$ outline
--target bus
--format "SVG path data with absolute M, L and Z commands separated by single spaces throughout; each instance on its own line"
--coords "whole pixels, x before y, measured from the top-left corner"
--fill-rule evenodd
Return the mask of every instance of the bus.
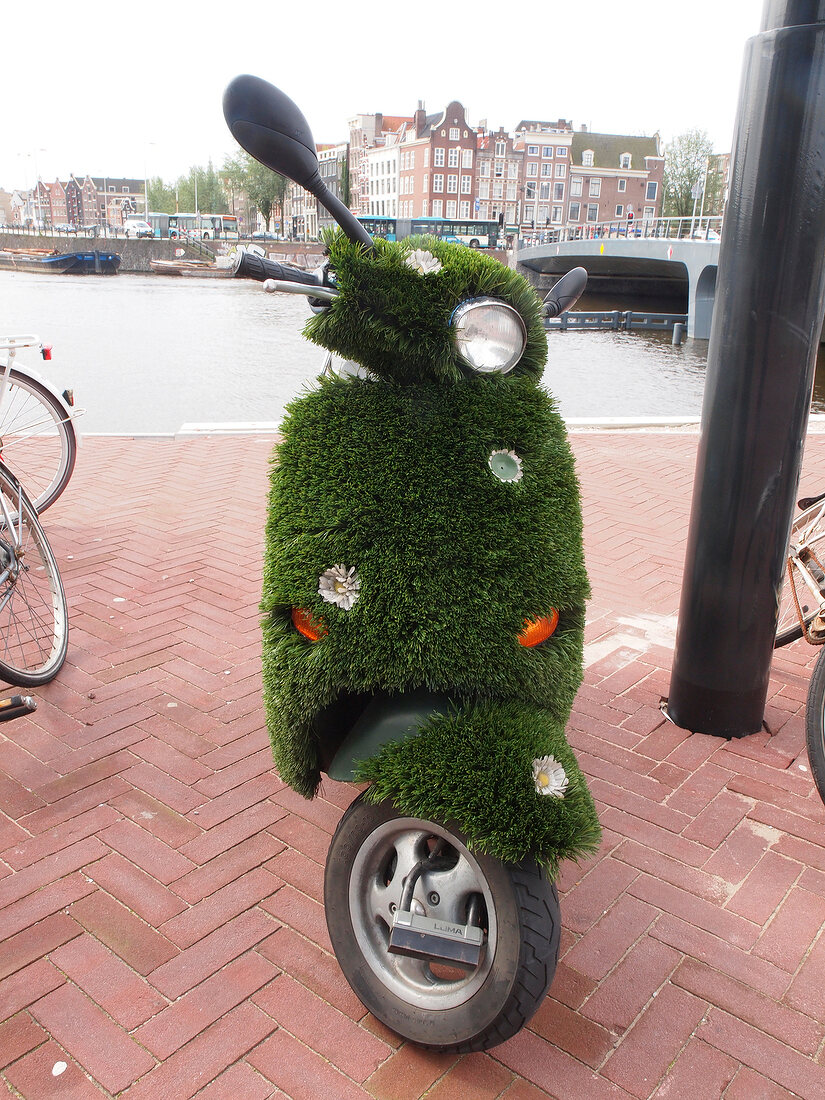
M 392 217 L 364 215 L 357 218 L 372 237 L 380 237 L 392 241 L 397 240 L 396 223 L 396 219 Z
M 149 220 L 156 236 L 175 238 L 187 236 L 205 240 L 216 239 L 230 239 L 237 240 L 239 236 L 239 226 L 238 219 L 235 215 L 190 213 L 181 212 L 174 214 L 164 214 L 150 213 Z
M 416 235 L 430 235 L 449 242 L 458 242 L 473 248 L 496 248 L 499 231 L 498 220 L 447 219 L 438 217 L 419 217 L 408 219 L 397 219 L 398 238 Z
M 357 218 L 372 237 L 379 237 L 392 241 L 399 240 L 409 236 L 430 235 L 449 242 L 461 243 L 473 248 L 495 248 L 500 230 L 497 220 L 471 221 L 422 216 L 418 218 L 399 218 L 369 215 L 362 215 Z

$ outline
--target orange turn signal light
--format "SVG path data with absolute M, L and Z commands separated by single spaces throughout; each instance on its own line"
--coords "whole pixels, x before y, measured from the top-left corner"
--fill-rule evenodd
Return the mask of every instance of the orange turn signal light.
M 518 643 L 526 647 L 534 647 L 547 640 L 556 630 L 559 620 L 559 612 L 553 608 L 548 616 L 540 617 L 534 620 L 525 620 L 525 624 L 518 636 Z
M 294 626 L 304 637 L 314 642 L 318 641 L 327 634 L 327 630 L 322 619 L 315 616 L 310 610 L 294 608 L 291 613 L 291 618 Z

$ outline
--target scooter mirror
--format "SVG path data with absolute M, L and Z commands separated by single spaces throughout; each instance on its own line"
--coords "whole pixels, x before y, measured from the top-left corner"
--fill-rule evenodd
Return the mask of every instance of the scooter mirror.
M 545 314 L 548 318 L 556 317 L 570 308 L 578 301 L 586 286 L 588 276 L 586 270 L 581 267 L 576 267 L 562 276 L 550 291 L 544 300 Z
M 223 98 L 224 116 L 233 135 L 243 148 L 264 165 L 310 190 L 320 177 L 314 142 L 309 126 L 296 104 L 280 90 L 262 79 L 251 75 L 239 75 L 228 85 Z
M 315 196 L 327 209 L 350 238 L 372 247 L 372 239 L 361 224 L 327 187 L 321 178 L 314 141 L 308 123 L 295 103 L 275 86 L 254 75 L 243 74 L 233 79 L 226 89 L 223 99 L 224 116 L 235 139 L 250 155 L 270 169 L 293 180 Z

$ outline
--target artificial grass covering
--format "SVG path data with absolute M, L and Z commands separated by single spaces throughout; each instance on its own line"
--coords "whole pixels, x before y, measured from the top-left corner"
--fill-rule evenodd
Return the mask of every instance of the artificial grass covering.
M 320 781 L 317 724 L 319 713 L 346 693 L 402 692 L 423 686 L 467 701 L 429 722 L 418 736 L 386 745 L 360 768 L 378 798 L 390 797 L 401 812 L 455 822 L 476 847 L 509 861 L 533 854 L 554 871 L 559 859 L 592 851 L 599 839 L 596 811 L 562 731 L 580 682 L 584 607 L 588 586 L 583 560 L 579 495 L 571 452 L 552 398 L 537 385 L 547 349 L 538 300 L 524 279 L 482 253 L 432 240 L 377 244 L 373 255 L 337 234 L 327 243 L 340 294 L 330 309 L 307 322 L 309 338 L 369 368 L 373 378 L 324 379 L 289 407 L 272 469 L 264 570 L 264 696 L 276 763 L 285 781 L 309 798 Z M 458 359 L 448 321 L 458 302 L 482 294 L 505 300 L 519 309 L 528 330 L 526 355 L 509 375 L 476 375 Z M 537 793 L 532 774 L 533 759 L 553 754 L 569 777 L 563 799 Z M 528 649 L 516 640 L 526 620 L 549 614 L 551 607 L 559 611 L 559 626 L 547 643 Z M 336 565 L 358 581 L 348 602 L 328 603 L 319 591 Z M 518 456 L 518 479 L 500 481 L 488 462 L 496 450 Z M 441 262 L 441 271 L 423 275 L 405 264 L 412 248 L 425 248 Z M 290 613 L 302 608 L 323 625 L 320 639 L 312 642 L 296 630 Z

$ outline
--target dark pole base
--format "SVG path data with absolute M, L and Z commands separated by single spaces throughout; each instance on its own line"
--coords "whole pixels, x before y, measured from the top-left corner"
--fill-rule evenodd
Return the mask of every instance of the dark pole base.
M 692 683 L 674 672 L 670 682 L 670 694 L 666 708 L 667 717 L 680 728 L 728 739 L 739 738 L 758 732 L 763 728 L 763 720 L 765 693 L 761 688 L 750 692 L 718 690 L 710 688 L 703 684 Z M 689 701 L 688 707 L 683 706 L 685 699 Z

